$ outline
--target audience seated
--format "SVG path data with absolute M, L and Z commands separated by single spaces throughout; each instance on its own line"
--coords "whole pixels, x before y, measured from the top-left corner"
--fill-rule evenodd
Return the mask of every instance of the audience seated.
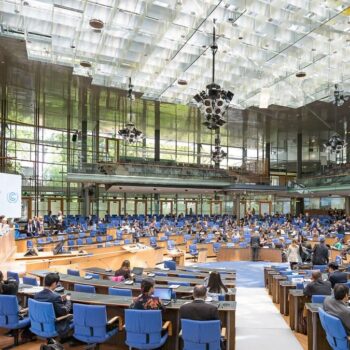
M 213 320 L 218 320 L 219 318 L 218 310 L 217 306 L 205 302 L 207 295 L 207 288 L 202 285 L 196 285 L 193 290 L 193 301 L 189 303 L 183 304 L 180 308 L 180 319 L 187 319 L 200 321 Z
M 130 261 L 128 260 L 124 260 L 122 263 L 121 267 L 117 270 L 115 272 L 115 277 L 122 277 L 126 280 L 131 278 Z
M 18 284 L 16 280 L 12 279 L 4 280 L 4 277 L 2 271 L 0 271 L 0 294 L 9 295 L 17 295 L 18 289 Z
M 146 278 L 142 280 L 141 285 L 141 295 L 134 299 L 131 305 L 130 306 L 131 309 L 148 310 L 152 310 L 161 309 L 164 307 L 158 297 L 153 297 L 154 287 L 155 281 L 151 278 Z
M 339 268 L 337 264 L 333 262 L 332 262 L 328 265 L 329 275 L 329 281 L 331 282 L 332 288 L 338 283 L 345 283 L 348 281 L 347 274 L 346 272 L 342 272 L 337 269 Z
M 309 297 L 313 295 L 331 295 L 332 290 L 331 286 L 331 282 L 322 280 L 322 276 L 321 272 L 317 270 L 312 272 L 312 281 L 305 286 L 304 290 L 304 294 Z
M 69 296 L 59 294 L 54 291 L 58 285 L 60 279 L 58 273 L 50 273 L 45 276 L 44 281 L 44 289 L 40 292 L 36 293 L 34 297 L 35 300 L 41 302 L 50 302 L 53 304 L 56 317 L 64 316 L 70 313 L 72 309 L 72 307 Z M 72 319 L 66 319 L 57 324 L 57 330 L 58 334 L 62 337 L 66 337 L 70 330 L 69 324 Z
M 208 281 L 207 285 L 207 289 L 208 293 L 207 294 L 209 298 L 210 296 L 213 300 L 217 301 L 219 300 L 219 296 L 223 294 L 228 292 L 228 289 L 224 284 L 221 279 L 221 276 L 219 272 L 213 271 L 211 272 L 210 272 Z
M 334 288 L 334 295 L 326 298 L 323 305 L 325 311 L 333 316 L 337 317 L 341 320 L 348 335 L 350 335 L 350 310 L 348 306 L 349 288 L 346 284 L 336 284 Z

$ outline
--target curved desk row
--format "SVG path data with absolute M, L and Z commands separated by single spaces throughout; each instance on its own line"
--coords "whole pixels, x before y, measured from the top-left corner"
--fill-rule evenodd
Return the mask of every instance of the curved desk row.
M 123 320 L 125 319 L 124 314 L 124 310 L 128 308 L 132 301 L 132 298 L 127 297 L 111 296 L 103 294 L 94 294 L 74 292 L 72 290 L 71 295 L 71 301 L 74 303 L 79 303 L 97 305 L 106 305 L 109 318 L 116 316 L 121 316 Z M 180 323 L 179 310 L 180 306 L 189 301 L 179 300 L 171 302 L 165 309 L 163 313 L 163 321 L 171 321 L 173 329 L 173 334 L 168 339 L 166 344 L 161 348 L 165 350 L 175 350 L 179 349 L 179 339 Z M 227 331 L 227 350 L 235 350 L 235 319 L 236 301 L 215 302 L 218 307 L 220 319 L 223 327 L 226 327 Z M 109 343 L 118 345 L 118 349 L 129 349 L 125 344 L 125 332 L 119 332 L 116 336 L 112 337 Z M 23 296 L 31 296 L 35 293 L 30 293 L 30 289 L 20 287 L 19 294 Z
M 107 279 L 86 279 L 83 277 L 69 275 L 60 273 L 60 277 L 61 283 L 67 287 L 67 289 L 73 290 L 75 284 L 93 285 L 98 293 L 108 294 L 108 288 L 113 287 L 119 288 L 130 289 L 134 291 L 140 292 L 140 283 L 135 283 L 131 285 L 126 284 L 123 282 L 115 282 Z M 182 282 L 186 282 L 190 283 L 190 287 L 184 286 L 180 286 L 173 290 L 178 294 L 191 295 L 193 290 L 193 286 L 203 283 L 203 279 L 194 279 L 188 278 L 154 276 L 157 286 L 167 287 L 168 282 L 175 284 L 177 281 Z M 53 271 L 43 270 L 31 271 L 31 274 L 35 276 L 40 278 L 40 284 L 43 285 L 43 280 L 46 274 Z M 229 288 L 234 288 L 235 284 L 235 280 L 225 280 L 224 283 Z M 146 278 L 148 276 L 142 276 Z
M 219 251 L 217 255 L 217 261 L 248 261 L 252 260 L 252 251 L 251 247 L 243 248 L 236 247 L 230 248 L 223 246 Z M 277 262 L 282 262 L 282 249 L 272 248 L 260 248 L 259 251 L 258 260 L 264 261 Z

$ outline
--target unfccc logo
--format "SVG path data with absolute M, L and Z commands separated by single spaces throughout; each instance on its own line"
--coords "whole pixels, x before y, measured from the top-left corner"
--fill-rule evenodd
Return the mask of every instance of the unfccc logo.
M 9 203 L 16 203 L 18 200 L 18 194 L 15 192 L 9 192 L 7 195 L 7 199 Z

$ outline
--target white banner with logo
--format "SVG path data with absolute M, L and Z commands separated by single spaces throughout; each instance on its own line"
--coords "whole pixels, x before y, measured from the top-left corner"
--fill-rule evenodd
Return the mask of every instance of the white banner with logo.
M 21 218 L 21 175 L 15 175 L 3 173 L 0 173 L 0 215 L 4 215 L 9 218 Z

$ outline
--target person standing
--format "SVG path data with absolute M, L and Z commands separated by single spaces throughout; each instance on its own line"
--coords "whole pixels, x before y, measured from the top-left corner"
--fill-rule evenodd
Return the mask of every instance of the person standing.
M 252 236 L 250 241 L 252 253 L 252 261 L 258 261 L 260 244 L 260 237 L 259 233 L 255 231 Z
M 312 261 L 313 265 L 327 265 L 329 261 L 329 251 L 325 243 L 325 239 L 324 237 L 320 237 L 320 244 L 316 244 L 313 249 L 313 254 Z
M 287 250 L 287 259 L 290 264 L 290 267 L 293 271 L 299 262 L 300 264 L 302 261 L 299 251 L 300 250 L 297 239 L 293 239 Z

